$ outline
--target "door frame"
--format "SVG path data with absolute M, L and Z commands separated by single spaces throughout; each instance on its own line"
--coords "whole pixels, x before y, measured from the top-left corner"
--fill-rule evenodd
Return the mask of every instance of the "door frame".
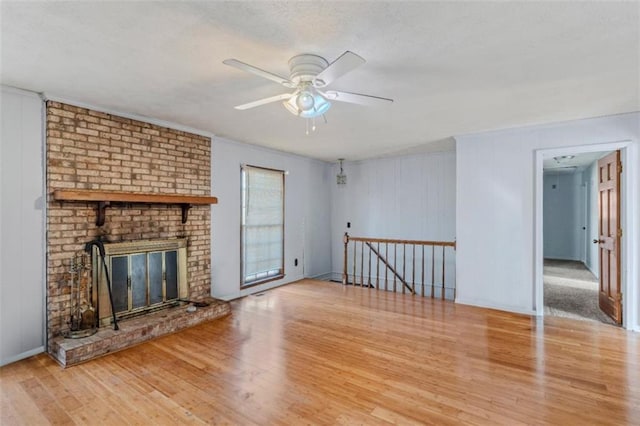
M 534 277 L 533 288 L 534 304 L 533 308 L 537 316 L 544 316 L 543 292 L 543 162 L 545 158 L 591 152 L 620 150 L 623 167 L 621 178 L 620 198 L 622 202 L 620 224 L 623 230 L 623 235 L 621 243 L 621 279 L 623 319 L 622 327 L 640 332 L 640 326 L 638 322 L 638 298 L 640 290 L 634 283 L 640 269 L 639 260 L 640 255 L 639 230 L 639 218 L 638 194 L 630 186 L 630 182 L 637 182 L 638 149 L 636 144 L 629 140 L 604 143 L 570 146 L 559 148 L 540 149 L 535 151 L 535 165 L 534 240 Z

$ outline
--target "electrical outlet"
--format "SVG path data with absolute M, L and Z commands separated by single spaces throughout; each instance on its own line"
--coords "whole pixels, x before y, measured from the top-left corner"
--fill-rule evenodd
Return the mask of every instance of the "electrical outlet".
M 298 258 L 294 259 L 294 266 L 296 266 L 297 268 L 298 264 L 298 259 L 296 259 Z
M 351 227 L 351 223 L 349 222 L 347 222 L 347 228 L 350 228 Z

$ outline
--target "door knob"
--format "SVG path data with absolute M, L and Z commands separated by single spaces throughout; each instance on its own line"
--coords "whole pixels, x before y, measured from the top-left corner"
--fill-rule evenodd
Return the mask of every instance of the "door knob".
M 594 239 L 593 242 L 594 244 L 603 243 L 606 241 L 602 240 Z

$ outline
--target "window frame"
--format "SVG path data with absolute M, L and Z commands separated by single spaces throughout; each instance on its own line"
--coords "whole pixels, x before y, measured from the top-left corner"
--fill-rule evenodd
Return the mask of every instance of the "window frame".
M 242 290 L 273 281 L 279 280 L 285 277 L 285 205 L 286 183 L 285 177 L 287 173 L 283 170 L 247 164 L 241 164 L 240 169 L 240 289 Z M 261 279 L 255 279 L 246 283 L 244 272 L 245 255 L 244 252 L 244 237 L 243 210 L 245 202 L 243 178 L 248 168 L 277 172 L 281 174 L 282 182 L 282 242 L 281 265 L 280 272 L 276 275 L 268 276 Z

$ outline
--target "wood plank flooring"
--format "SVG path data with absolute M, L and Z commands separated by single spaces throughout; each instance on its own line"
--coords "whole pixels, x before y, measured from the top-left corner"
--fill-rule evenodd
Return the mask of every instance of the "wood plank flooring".
M 263 424 L 506 424 L 640 424 L 640 335 L 607 325 L 562 318 L 535 318 L 423 298 L 307 280 L 233 302 L 232 315 L 64 370 L 44 354 L 0 368 L 1 424 Z

